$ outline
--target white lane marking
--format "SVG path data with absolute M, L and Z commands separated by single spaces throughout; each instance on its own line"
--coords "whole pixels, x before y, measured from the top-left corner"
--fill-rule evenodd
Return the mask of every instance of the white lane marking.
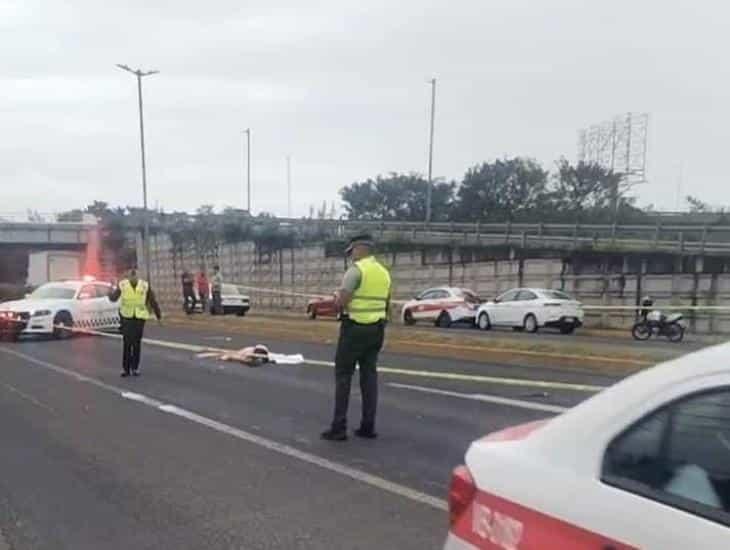
M 578 384 L 560 382 L 478 375 L 460 373 L 407 369 L 381 366 L 377 368 L 379 372 L 387 374 L 394 374 L 419 378 L 428 378 L 511 386 L 518 386 L 553 389 L 561 389 L 580 392 L 591 393 L 599 392 L 606 388 L 605 386 Z M 208 351 L 226 352 L 231 350 L 182 343 L 170 341 L 144 338 L 142 342 L 154 346 L 196 353 Z M 334 367 L 334 362 L 309 359 L 305 358 L 304 364 L 320 366 Z M 83 331 L 87 334 L 118 338 L 119 336 L 96 331 Z
M 183 418 L 214 430 L 292 458 L 299 460 L 342 475 L 376 488 L 443 511 L 449 509 L 446 501 L 385 479 L 295 448 L 245 431 L 176 406 L 172 404 L 165 404 L 152 398 L 116 387 L 86 376 L 80 376 L 84 381 L 133 401 L 152 407 L 163 412 Z M 30 363 L 79 380 L 80 375 L 72 370 L 40 360 L 28 355 L 0 346 L 0 351 L 17 357 Z
M 604 390 L 605 386 L 578 384 L 537 380 L 500 377 L 436 371 L 407 369 L 379 366 L 377 372 L 416 377 L 486 383 L 500 385 L 560 389 L 591 393 L 595 393 Z M 315 365 L 334 367 L 334 363 L 330 362 L 305 359 L 305 363 Z
M 120 393 L 123 398 L 142 403 L 149 406 L 158 408 L 163 405 L 163 403 L 154 399 L 148 397 L 144 395 L 132 392 L 124 392 Z
M 56 411 L 51 407 L 40 401 L 34 397 L 28 394 L 9 384 L 3 383 L 1 384 L 9 391 L 28 401 L 41 408 L 55 415 Z
M 522 400 L 482 394 L 470 394 L 412 385 L 395 383 L 388 383 L 388 386 L 402 389 L 406 389 L 425 393 L 441 395 L 491 403 L 527 409 L 559 413 L 565 412 L 569 408 L 555 405 L 551 405 Z

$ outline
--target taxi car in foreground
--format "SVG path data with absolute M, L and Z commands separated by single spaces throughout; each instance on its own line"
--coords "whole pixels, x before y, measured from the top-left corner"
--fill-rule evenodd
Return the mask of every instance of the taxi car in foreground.
M 68 328 L 80 328 L 106 330 L 119 328 L 118 304 L 112 303 L 108 297 L 112 287 L 109 283 L 85 279 L 48 283 L 41 286 L 21 300 L 0 303 L 0 334 L 14 340 L 21 335 L 40 334 L 49 334 L 59 338 L 69 337 L 72 333 Z
M 730 344 L 723 344 L 678 359 L 629 377 L 555 418 L 509 428 L 473 442 L 466 455 L 465 465 L 454 469 L 449 497 L 450 529 L 445 549 L 466 549 L 538 550 L 622 550 L 639 548 L 649 550 L 722 550 L 730 547 Z

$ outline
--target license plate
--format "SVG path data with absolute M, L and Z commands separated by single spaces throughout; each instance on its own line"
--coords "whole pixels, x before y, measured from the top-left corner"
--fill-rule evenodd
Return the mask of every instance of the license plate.
M 573 323 L 576 321 L 575 317 L 566 317 L 565 320 L 566 322 Z

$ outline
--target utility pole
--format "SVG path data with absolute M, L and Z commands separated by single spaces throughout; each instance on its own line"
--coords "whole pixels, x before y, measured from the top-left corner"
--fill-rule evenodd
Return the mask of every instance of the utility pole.
M 681 208 L 681 198 L 683 182 L 683 162 L 680 160 L 679 165 L 678 176 L 676 194 L 676 198 L 675 211 L 679 212 Z
M 250 216 L 252 215 L 251 206 L 251 129 L 247 128 L 243 133 L 245 133 L 247 137 L 246 148 L 246 158 L 247 186 L 247 194 L 246 198 L 247 210 Z
M 116 66 L 123 70 L 135 75 L 137 80 L 140 133 L 141 160 L 142 172 L 143 202 L 144 218 L 143 234 L 146 275 L 148 283 L 151 284 L 150 248 L 149 231 L 149 218 L 147 188 L 145 148 L 143 112 L 142 85 L 142 78 L 148 76 L 159 73 L 159 70 L 145 71 L 132 69 L 126 65 L 118 64 Z
M 436 85 L 436 79 L 432 78 L 430 81 L 432 94 L 431 95 L 430 133 L 429 146 L 428 173 L 428 181 L 426 205 L 426 217 L 425 222 L 430 223 L 432 215 L 432 189 L 433 185 L 432 180 L 433 156 L 434 127 L 435 111 Z
M 292 199 L 291 176 L 291 156 L 287 155 L 286 159 L 287 177 L 287 216 L 290 220 L 292 216 Z

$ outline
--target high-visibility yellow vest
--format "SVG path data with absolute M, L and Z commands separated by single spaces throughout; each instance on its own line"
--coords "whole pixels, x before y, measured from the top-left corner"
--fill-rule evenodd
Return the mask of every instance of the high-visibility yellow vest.
M 143 320 L 149 320 L 150 314 L 147 305 L 147 298 L 149 286 L 147 282 L 139 279 L 135 289 L 127 279 L 126 279 L 120 282 L 119 287 L 121 292 L 120 315 L 125 318 L 135 318 Z
M 388 300 L 391 288 L 391 279 L 388 270 L 383 266 L 371 255 L 355 263 L 361 274 L 360 284 L 353 294 L 352 299 L 347 308 L 351 320 L 363 324 L 372 324 L 387 318 Z

